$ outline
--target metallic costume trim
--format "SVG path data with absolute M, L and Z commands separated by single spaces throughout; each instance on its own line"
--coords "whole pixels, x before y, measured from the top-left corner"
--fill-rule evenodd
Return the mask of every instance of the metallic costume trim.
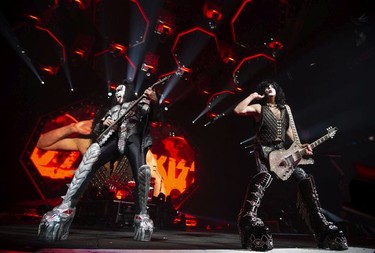
M 147 207 L 148 195 L 150 186 L 151 172 L 149 165 L 142 165 L 138 171 L 138 188 L 137 195 L 140 213 L 135 215 L 134 220 L 134 239 L 140 241 L 150 241 L 153 231 L 154 225 L 147 212 Z
M 50 241 L 65 240 L 68 238 L 70 226 L 74 218 L 75 212 L 75 206 L 84 190 L 84 181 L 87 180 L 89 173 L 91 172 L 92 166 L 97 160 L 100 153 L 100 149 L 99 144 L 93 143 L 86 152 L 77 170 L 75 171 L 73 179 L 68 188 L 66 195 L 62 197 L 63 199 L 62 203 L 51 211 L 44 214 L 38 228 L 38 240 Z

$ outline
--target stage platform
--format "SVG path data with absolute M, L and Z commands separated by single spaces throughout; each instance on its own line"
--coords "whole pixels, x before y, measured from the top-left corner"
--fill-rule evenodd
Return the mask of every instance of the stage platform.
M 0 226 L 0 252 L 91 252 L 187 252 L 208 252 L 212 253 L 227 252 L 241 252 L 248 251 L 241 248 L 238 234 L 234 231 L 216 231 L 182 230 L 169 230 L 155 229 L 152 240 L 148 242 L 133 241 L 133 231 L 131 227 L 123 228 L 115 228 L 81 227 L 76 225 L 72 225 L 69 238 L 65 241 L 49 242 L 37 241 L 37 234 L 38 224 L 18 224 L 14 225 L 8 224 Z M 271 252 L 327 252 L 317 248 L 312 235 L 308 234 L 273 234 L 274 240 L 274 248 Z M 351 253 L 375 253 L 375 247 L 373 238 L 362 238 L 362 240 L 355 241 L 349 240 L 349 249 L 344 252 Z
M 193 253 L 208 252 L 212 253 L 227 252 L 243 252 L 250 251 L 241 248 L 239 235 L 234 221 L 223 225 L 212 220 L 196 220 L 200 224 L 206 224 L 202 226 L 192 227 L 186 226 L 161 227 L 155 226 L 151 242 L 142 242 L 133 240 L 133 229 L 132 224 L 127 224 L 124 214 L 121 219 L 116 218 L 117 223 L 110 222 L 96 218 L 86 211 L 76 217 L 71 226 L 70 234 L 67 240 L 54 242 L 46 242 L 37 240 L 38 227 L 43 212 L 41 202 L 30 201 L 15 205 L 4 212 L 0 212 L 0 252 L 78 252 L 143 252 L 184 252 L 188 251 Z M 271 252 L 327 252 L 317 248 L 313 235 L 309 233 L 287 233 L 278 231 L 278 227 L 270 223 L 268 225 L 272 231 L 274 242 L 274 248 Z M 374 227 L 350 223 L 340 224 L 347 237 L 349 248 L 345 253 L 375 253 L 375 232 Z

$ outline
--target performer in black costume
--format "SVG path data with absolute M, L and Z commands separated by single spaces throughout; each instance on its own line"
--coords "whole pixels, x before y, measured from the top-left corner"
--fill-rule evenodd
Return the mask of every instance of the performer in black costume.
M 242 247 L 258 251 L 264 251 L 273 249 L 273 242 L 272 235 L 262 220 L 258 217 L 257 212 L 266 189 L 268 188 L 275 174 L 271 173 L 270 168 L 269 155 L 271 151 L 286 148 L 286 137 L 295 142 L 298 137 L 296 133 L 296 128 L 292 129 L 293 120 L 290 109 L 285 101 L 285 96 L 281 87 L 275 81 L 267 80 L 260 83 L 257 88 L 257 92 L 252 93 L 238 104 L 234 109 L 235 114 L 246 116 L 250 116 L 254 118 L 256 122 L 257 128 L 254 144 L 254 151 L 257 167 L 257 172 L 249 183 L 243 205 L 238 216 L 238 225 Z M 305 172 L 301 167 L 295 167 L 290 176 L 298 185 L 298 205 L 305 221 L 314 234 L 319 248 L 335 250 L 343 250 L 348 249 L 346 237 L 342 231 L 335 225 L 331 222 L 328 222 L 322 212 L 318 196 L 313 177 Z M 310 144 L 300 144 L 300 148 L 305 149 L 306 155 L 312 155 L 312 150 Z
M 38 239 L 48 241 L 63 240 L 67 239 L 69 232 L 69 228 L 74 218 L 76 206 L 82 195 L 96 171 L 107 162 L 116 160 L 124 154 L 128 157 L 136 185 L 134 190 L 135 208 L 134 226 L 135 230 L 134 239 L 141 241 L 150 241 L 153 230 L 153 222 L 150 218 L 148 213 L 147 204 L 151 173 L 150 168 L 146 163 L 146 154 L 152 143 L 149 125 L 149 118 L 151 114 L 152 104 L 156 104 L 157 100 L 156 92 L 151 88 L 146 89 L 141 97 L 136 99 L 132 83 L 125 82 L 116 88 L 115 97 L 115 104 L 105 115 L 99 123 L 94 126 L 93 132 L 98 134 L 98 138 L 88 148 L 83 157 L 82 161 L 77 169 L 61 204 L 55 207 L 44 215 L 39 225 L 38 235 Z

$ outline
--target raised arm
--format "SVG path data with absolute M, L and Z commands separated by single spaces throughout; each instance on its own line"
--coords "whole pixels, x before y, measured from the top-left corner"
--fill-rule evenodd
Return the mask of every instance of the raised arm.
M 265 95 L 261 95 L 256 92 L 252 93 L 238 104 L 234 109 L 234 112 L 239 115 L 246 116 L 252 116 L 256 118 L 258 121 L 261 110 L 261 105 L 259 104 L 250 104 L 255 100 L 259 100 L 263 98 L 264 96 Z

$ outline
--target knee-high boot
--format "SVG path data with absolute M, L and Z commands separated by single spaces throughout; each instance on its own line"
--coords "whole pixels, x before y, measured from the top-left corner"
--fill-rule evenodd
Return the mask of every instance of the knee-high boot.
M 302 214 L 303 218 L 310 229 L 314 234 L 319 248 L 329 249 L 334 250 L 344 250 L 348 249 L 347 241 L 345 236 L 343 232 L 335 225 L 327 220 L 323 213 L 322 214 L 320 203 L 313 178 L 310 174 L 307 177 L 301 180 L 298 184 L 299 192 L 297 200 L 297 208 L 298 206 L 301 214 Z
M 62 196 L 63 200 L 61 204 L 57 206 L 50 211 L 44 214 L 38 228 L 38 240 L 50 241 L 65 240 L 68 238 L 70 226 L 74 218 L 76 206 L 89 181 L 89 175 L 93 165 L 97 160 L 100 153 L 100 146 L 94 142 L 85 153 L 81 162 L 78 168 L 75 172 L 66 194 Z
M 135 197 L 136 213 L 134 219 L 134 239 L 140 241 L 150 241 L 153 231 L 153 223 L 152 219 L 150 219 L 147 208 L 148 196 L 149 191 L 150 187 L 151 171 L 149 165 L 142 165 L 138 171 L 138 185 L 135 192 Z
M 261 202 L 265 190 L 270 184 L 272 180 L 271 174 L 264 172 L 260 172 L 254 176 L 248 187 L 245 199 L 242 207 L 238 216 L 238 225 L 241 241 L 242 248 L 244 248 L 258 251 L 262 251 L 271 250 L 273 247 L 273 243 L 272 236 L 267 227 L 265 226 L 263 221 L 257 216 L 257 212 Z

